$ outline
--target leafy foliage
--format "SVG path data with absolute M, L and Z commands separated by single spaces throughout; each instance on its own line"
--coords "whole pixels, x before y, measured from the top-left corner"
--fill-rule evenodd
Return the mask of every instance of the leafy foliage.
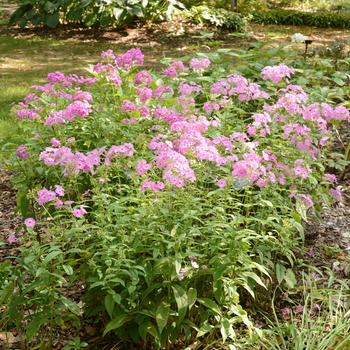
M 250 13 L 252 21 L 257 23 L 268 24 L 294 25 L 305 26 L 324 27 L 343 28 L 350 28 L 350 14 L 344 14 L 324 11 L 316 12 L 304 12 L 291 10 L 273 9 L 272 10 L 266 11 L 252 12 Z
M 20 0 L 18 8 L 11 17 L 10 22 L 12 24 L 18 23 L 21 27 L 25 27 L 30 23 L 35 26 L 44 25 L 54 29 L 59 23 L 68 24 L 77 24 L 88 27 L 95 26 L 118 26 L 127 24 L 136 21 L 143 21 L 148 19 L 155 20 L 161 20 L 170 17 L 175 10 L 179 8 L 183 8 L 183 4 L 177 0 L 117 0 L 107 1 L 85 0 L 81 1 L 59 0 L 55 1 L 37 0 Z
M 239 14 L 222 8 L 214 8 L 203 5 L 199 6 L 192 6 L 189 10 L 181 11 L 181 16 L 196 24 L 208 25 L 232 31 L 243 32 L 245 28 L 245 21 L 243 17 Z
M 162 73 L 138 69 L 144 60 L 141 51 L 135 48 L 120 56 L 109 50 L 102 54 L 102 61 L 90 68 L 91 76 L 83 77 L 56 72 L 48 75 L 48 84 L 34 87 L 36 92 L 27 96 L 15 109 L 25 135 L 29 135 L 18 148 L 14 182 L 19 190 L 18 203 L 25 216 L 33 216 L 45 223 L 45 232 L 33 219 L 26 222 L 28 233 L 20 239 L 15 266 L 7 262 L 0 265 L 2 287 L 0 297 L 5 309 L 1 317 L 8 328 L 15 327 L 25 336 L 28 345 L 39 332 L 44 342 L 53 338 L 49 331 L 55 326 L 78 326 L 81 314 L 102 326 L 106 335 L 114 332 L 125 347 L 139 343 L 146 348 L 186 347 L 204 338 L 209 344 L 218 339 L 235 342 L 237 329 L 255 330 L 247 305 L 253 299 L 257 300 L 273 282 L 293 289 L 298 282 L 291 268 L 295 261 L 293 249 L 303 241 L 303 224 L 310 212 L 318 212 L 320 206 L 331 202 L 330 189 L 340 195 L 333 176 L 324 172 L 331 163 L 340 167 L 345 164 L 330 153 L 332 130 L 341 122 L 349 119 L 349 112 L 342 106 L 329 106 L 333 93 L 341 97 L 340 102 L 347 101 L 346 91 L 340 96 L 338 83 L 342 82 L 329 61 L 318 61 L 319 73 L 293 57 L 289 58 L 295 65 L 295 70 L 281 63 L 289 57 L 280 48 L 264 51 L 259 46 L 250 52 L 225 50 L 172 62 Z M 68 295 L 77 285 L 84 286 L 80 303 Z M 329 85 L 329 91 L 313 88 L 323 80 Z

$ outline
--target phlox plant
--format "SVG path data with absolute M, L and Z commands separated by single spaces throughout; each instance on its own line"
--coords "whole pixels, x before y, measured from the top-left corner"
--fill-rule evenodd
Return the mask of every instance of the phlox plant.
M 79 314 L 72 299 L 69 305 L 63 290 L 80 281 L 84 285 L 82 313 L 104 327 L 104 335 L 115 333 L 120 341 L 133 343 L 145 348 L 164 348 L 185 347 L 204 337 L 206 342 L 220 338 L 234 341 L 237 329 L 243 325 L 248 332 L 257 331 L 245 305 L 271 284 L 272 273 L 276 262 L 293 264 L 293 249 L 302 239 L 304 222 L 310 213 L 318 211 L 321 205 L 341 201 L 341 192 L 335 175 L 327 172 L 325 166 L 335 125 L 350 119 L 349 111 L 344 107 L 313 100 L 293 79 L 300 73 L 284 64 L 264 67 L 254 80 L 246 78 L 233 66 L 223 71 L 206 57 L 198 56 L 188 62 L 174 61 L 157 73 L 143 68 L 144 57 L 140 49 L 131 49 L 122 55 L 109 50 L 102 53 L 100 62 L 90 67 L 89 77 L 50 73 L 46 85 L 32 87 L 35 91 L 14 109 L 25 132 L 31 134 L 16 150 L 17 163 L 15 182 L 20 190 L 20 202 L 25 217 L 35 216 L 38 221 L 48 218 L 46 233 L 40 233 L 30 220 L 29 234 L 20 238 L 20 243 L 35 237 L 45 253 L 33 253 L 23 245 L 20 257 L 31 255 L 38 265 L 49 260 L 62 275 L 58 283 L 62 288 L 47 286 L 42 289 L 56 288 L 52 296 L 53 306 L 58 299 L 68 313 Z M 52 307 L 53 314 L 36 323 L 35 331 L 46 328 L 48 320 L 58 319 Z M 10 299 L 23 292 L 22 299 L 32 300 L 32 291 L 15 290 Z M 29 273 L 25 283 L 36 283 L 38 276 Z M 21 322 L 35 319 L 35 313 L 22 315 Z M 42 306 L 35 309 L 41 314 Z

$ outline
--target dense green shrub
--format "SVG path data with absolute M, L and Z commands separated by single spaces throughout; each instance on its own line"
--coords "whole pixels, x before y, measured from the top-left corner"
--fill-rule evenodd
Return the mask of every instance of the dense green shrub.
M 93 26 L 114 26 L 126 24 L 138 20 L 161 20 L 171 16 L 175 9 L 183 8 L 182 2 L 175 0 L 115 0 L 109 1 L 87 0 L 80 1 L 78 0 L 58 0 L 54 1 L 38 0 L 19 0 L 19 4 L 17 9 L 11 17 L 10 22 L 12 24 L 18 23 L 21 27 L 25 27 L 30 23 L 35 26 L 45 25 L 52 28 L 61 23 L 77 24 L 88 27 Z
M 251 12 L 250 15 L 253 22 L 264 24 L 296 25 L 314 26 L 319 27 L 350 28 L 350 15 L 331 12 L 303 12 L 291 10 L 274 9 L 276 10 L 272 10 L 260 12 Z
M 219 339 L 235 342 L 243 333 L 257 331 L 247 307 L 253 298 L 257 300 L 271 284 L 276 267 L 278 283 L 293 287 L 297 281 L 290 267 L 295 260 L 293 251 L 303 240 L 303 223 L 311 211 L 317 213 L 321 206 L 341 198 L 340 190 L 335 184 L 335 175 L 324 173 L 331 160 L 329 149 L 333 128 L 342 121 L 349 119 L 349 111 L 342 106 L 332 107 L 319 95 L 307 94 L 297 82 L 307 84 L 318 76 L 280 64 L 264 67 L 266 61 L 254 60 L 254 53 L 242 53 L 242 59 L 253 58 L 247 65 L 232 65 L 230 60 L 238 54 L 223 50 L 228 56 L 212 53 L 207 57 L 200 55 L 187 62 L 174 61 L 161 73 L 137 69 L 144 62 L 141 50 L 133 49 L 119 56 L 110 50 L 102 53 L 102 62 L 90 68 L 91 77 L 80 77 L 57 72 L 48 74 L 48 83 L 35 89 L 15 110 L 27 137 L 17 149 L 14 181 L 19 191 L 18 204 L 25 217 L 37 215 L 38 224 L 30 217 L 25 222 L 28 232 L 17 240 L 19 255 L 0 265 L 0 302 L 4 305 L 0 319 L 7 329 L 15 328 L 26 336 L 27 346 L 39 333 L 43 345 L 50 349 L 54 327 L 78 327 L 81 316 L 104 327 L 105 335 L 114 332 L 118 343 L 129 349 L 132 343 L 141 348 L 185 348 L 202 339 L 209 347 Z M 260 56 L 272 63 L 278 63 L 278 49 Z M 11 237 L 8 244 L 16 244 L 16 237 Z M 77 298 L 74 292 L 78 289 L 83 294 Z M 40 231 L 40 220 L 46 229 Z
M 190 10 L 181 11 L 180 14 L 182 17 L 196 24 L 207 25 L 225 29 L 232 31 L 242 32 L 245 28 L 245 22 L 244 18 L 240 14 L 224 9 L 217 8 L 213 8 L 203 5 L 199 6 L 195 6 L 189 9 Z

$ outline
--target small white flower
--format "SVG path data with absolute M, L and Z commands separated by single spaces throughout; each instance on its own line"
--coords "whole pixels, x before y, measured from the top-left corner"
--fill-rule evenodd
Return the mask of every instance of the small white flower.
M 292 42 L 299 43 L 304 43 L 306 38 L 303 34 L 299 33 L 294 33 L 296 34 L 292 35 L 291 40 L 292 38 Z

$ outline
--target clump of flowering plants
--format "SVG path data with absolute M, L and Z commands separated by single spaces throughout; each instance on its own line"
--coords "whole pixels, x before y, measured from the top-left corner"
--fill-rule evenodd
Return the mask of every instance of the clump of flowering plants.
M 15 112 L 32 136 L 18 147 L 16 154 L 22 172 L 17 175 L 17 183 L 27 189 L 33 212 L 51 216 L 53 239 L 60 243 L 66 273 L 85 283 L 84 312 L 89 317 L 96 317 L 105 324 L 105 334 L 113 331 L 123 340 L 170 348 L 176 343 L 185 345 L 194 342 L 196 337 L 235 339 L 235 325 L 243 323 L 250 332 L 255 328 L 244 306 L 248 298 L 255 298 L 258 285 L 267 288 L 275 261 L 286 258 L 293 262 L 293 246 L 303 234 L 302 224 L 309 212 L 317 211 L 321 204 L 342 200 L 335 175 L 325 172 L 325 161 L 332 138 L 333 124 L 350 120 L 349 111 L 345 108 L 311 100 L 303 88 L 293 83 L 294 69 L 283 64 L 262 69 L 259 82 L 249 80 L 233 68 L 229 71 L 215 70 L 215 65 L 206 57 L 193 58 L 190 62 L 175 61 L 158 73 L 143 69 L 143 53 L 138 49 L 132 49 L 123 54 L 115 54 L 111 49 L 102 53 L 100 62 L 90 68 L 91 77 L 68 75 L 59 72 L 48 74 L 48 84 L 33 87 L 36 91 L 17 106 Z

